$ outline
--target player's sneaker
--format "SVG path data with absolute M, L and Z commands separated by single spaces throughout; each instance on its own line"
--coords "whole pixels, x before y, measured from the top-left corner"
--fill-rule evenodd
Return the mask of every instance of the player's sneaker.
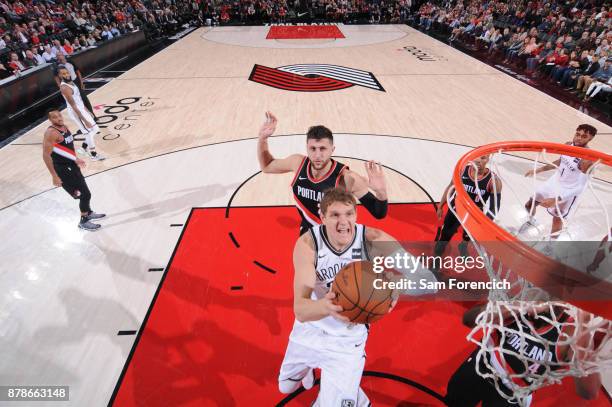
M 309 369 L 308 371 L 302 380 L 302 384 L 305 389 L 308 390 L 312 388 L 314 384 L 315 380 L 315 376 L 314 369 Z
M 94 231 L 100 228 L 102 226 L 101 225 L 93 223 L 88 220 L 86 221 L 81 221 L 78 226 L 81 230 L 82 229 L 90 231 Z
M 100 219 L 106 217 L 106 214 L 98 213 L 96 213 L 92 211 L 87 216 L 87 221 L 91 220 L 95 220 Z
M 106 157 L 100 154 L 96 151 L 92 149 L 89 149 L 88 148 L 87 153 L 89 157 L 92 161 L 101 161 L 106 159 Z
M 518 235 L 524 233 L 529 229 L 533 227 L 537 228 L 538 224 L 536 218 L 532 216 L 531 216 L 527 218 L 527 219 L 520 227 L 518 231 Z
M 77 152 L 82 155 L 88 155 L 87 149 L 88 149 L 87 143 L 83 142 L 81 146 L 82 147 L 77 147 Z

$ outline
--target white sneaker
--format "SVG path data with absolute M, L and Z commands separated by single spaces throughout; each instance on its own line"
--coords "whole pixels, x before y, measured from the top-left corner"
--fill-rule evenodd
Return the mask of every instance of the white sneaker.
M 518 235 L 524 233 L 527 229 L 538 226 L 538 223 L 535 217 L 531 216 L 527 218 L 527 219 L 520 227 L 518 231 Z
M 89 157 L 92 161 L 101 161 L 106 159 L 107 158 L 96 151 L 92 149 L 88 149 L 87 152 L 87 153 Z

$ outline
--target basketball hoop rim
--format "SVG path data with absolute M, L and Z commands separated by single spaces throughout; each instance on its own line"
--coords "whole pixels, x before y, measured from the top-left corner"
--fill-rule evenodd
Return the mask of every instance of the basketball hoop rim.
M 455 191 L 455 206 L 461 224 L 469 223 L 469 231 L 476 242 L 489 241 L 502 246 L 508 246 L 503 250 L 511 251 L 533 266 L 533 270 L 513 270 L 537 286 L 542 286 L 547 284 L 570 281 L 579 281 L 587 291 L 598 285 L 597 291 L 609 298 L 608 294 L 612 293 L 612 284 L 571 268 L 548 257 L 536 250 L 524 244 L 510 233 L 489 219 L 470 197 L 463 186 L 461 177 L 464 169 L 470 162 L 476 158 L 494 153 L 519 151 L 526 152 L 532 151 L 574 156 L 593 161 L 601 161 L 604 165 L 612 166 L 612 155 L 586 148 L 563 144 L 549 142 L 527 141 L 508 141 L 488 144 L 476 148 L 463 155 L 456 164 L 453 176 L 453 184 Z M 567 301 L 581 308 L 612 320 L 612 307 L 607 307 L 609 301 Z M 549 272 L 557 269 L 562 271 L 560 277 Z

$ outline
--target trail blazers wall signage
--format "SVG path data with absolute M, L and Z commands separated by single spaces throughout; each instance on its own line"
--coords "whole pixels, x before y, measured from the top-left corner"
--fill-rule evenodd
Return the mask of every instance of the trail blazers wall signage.
M 359 86 L 379 91 L 386 91 L 371 72 L 336 65 L 322 64 L 301 64 L 289 65 L 276 68 L 272 68 L 256 64 L 253 69 L 250 75 L 249 80 L 279 89 L 291 91 L 310 92 L 321 92 L 338 90 L 348 88 L 354 86 Z

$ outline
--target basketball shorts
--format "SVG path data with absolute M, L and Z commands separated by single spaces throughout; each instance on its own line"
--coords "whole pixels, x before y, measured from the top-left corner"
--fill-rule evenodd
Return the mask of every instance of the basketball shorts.
M 85 179 L 76 163 L 72 164 L 60 164 L 54 163 L 54 168 L 58 176 L 62 182 L 62 188 L 75 199 L 80 199 L 81 196 L 89 194 L 89 190 L 86 183 Z
M 315 327 L 296 321 L 290 336 L 284 359 L 281 366 L 279 377 L 279 389 L 286 394 L 300 388 L 301 382 L 310 369 L 321 368 L 320 390 L 317 399 L 313 405 L 323 407 L 365 407 L 370 406 L 369 400 L 360 387 L 360 382 L 366 359 L 365 350 L 365 345 L 367 338 L 367 332 L 362 335 L 346 337 L 332 336 Z
M 555 179 L 555 176 L 550 179 L 536 189 L 535 200 L 539 202 L 543 200 L 557 197 L 560 195 L 565 195 L 566 191 Z M 579 193 L 575 193 L 562 200 L 558 200 L 557 205 L 547 209 L 552 216 L 566 218 L 571 212 L 575 208 Z
M 94 119 L 88 111 L 84 109 L 81 111 L 81 115 L 88 121 L 90 125 L 94 126 L 88 129 L 83 122 L 79 117 L 76 112 L 75 112 L 70 108 L 67 109 L 68 114 L 73 122 L 77 125 L 82 134 L 86 134 L 90 133 L 94 135 L 100 130 Z

